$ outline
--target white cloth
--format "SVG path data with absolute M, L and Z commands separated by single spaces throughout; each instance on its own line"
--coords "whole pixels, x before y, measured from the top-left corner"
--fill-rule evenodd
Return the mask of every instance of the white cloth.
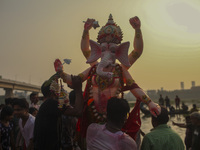
M 88 127 L 87 132 L 86 140 L 87 144 L 87 150 L 137 150 L 137 145 L 135 141 L 128 135 L 124 133 L 121 131 L 114 133 L 111 132 L 106 129 L 105 125 L 101 125 L 94 123 L 93 123 Z
M 22 125 L 22 120 L 20 117 L 19 123 L 20 131 L 25 141 L 26 147 L 28 147 L 30 140 L 31 139 L 33 138 L 34 125 L 35 121 L 35 117 L 30 114 L 29 113 L 29 117 L 24 126 L 23 128 Z

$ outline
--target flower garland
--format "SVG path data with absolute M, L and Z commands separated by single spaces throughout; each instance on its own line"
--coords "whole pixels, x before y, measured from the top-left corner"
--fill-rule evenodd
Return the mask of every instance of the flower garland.
M 92 85 L 92 77 L 95 76 L 99 76 L 96 73 L 96 71 L 97 65 L 94 65 L 91 69 L 88 76 L 87 82 L 87 86 L 85 91 L 85 95 L 87 106 L 87 111 L 88 121 L 89 119 L 91 123 L 105 123 L 106 121 L 106 113 L 102 113 L 98 112 L 94 104 L 94 100 L 90 92 Z M 119 77 L 120 82 L 120 86 L 117 91 L 117 95 L 118 94 L 122 93 L 121 94 L 122 99 L 124 95 L 123 92 L 124 83 L 123 79 L 122 68 L 118 63 L 115 67 L 114 73 L 114 77 Z M 109 80 L 108 82 L 104 84 L 103 89 L 107 88 L 109 87 L 111 82 Z M 100 84 L 101 83 L 97 83 L 98 87 Z M 110 80 L 113 81 L 113 79 Z

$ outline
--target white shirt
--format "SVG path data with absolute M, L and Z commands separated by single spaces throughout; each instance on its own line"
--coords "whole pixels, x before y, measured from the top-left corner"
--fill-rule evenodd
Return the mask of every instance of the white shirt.
M 87 132 L 86 140 L 87 144 L 87 150 L 137 150 L 137 145 L 135 141 L 128 135 L 124 133 L 121 131 L 114 133 L 111 132 L 106 129 L 105 125 L 95 124 L 97 123 L 93 123 L 88 127 Z
M 20 117 L 19 124 L 20 130 L 23 137 L 25 141 L 26 147 L 28 147 L 30 140 L 31 139 L 33 138 L 34 125 L 35 121 L 35 117 L 30 114 L 29 113 L 29 117 L 24 126 L 23 128 L 22 125 L 22 120 Z

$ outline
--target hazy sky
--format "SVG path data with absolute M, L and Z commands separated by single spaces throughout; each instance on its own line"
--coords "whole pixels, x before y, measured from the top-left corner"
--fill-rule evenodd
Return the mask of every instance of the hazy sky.
M 121 28 L 124 35 L 123 42 L 130 41 L 131 45 L 129 50 L 129 54 L 133 48 L 133 43 L 134 31 L 128 22 L 130 17 L 137 16 L 141 19 L 144 42 L 144 50 L 142 56 L 138 60 L 129 70 L 131 74 L 136 81 L 144 90 L 153 89 L 159 89 L 162 87 L 166 90 L 180 89 L 180 83 L 182 80 L 185 84 L 185 88 L 191 88 L 191 81 L 196 81 L 196 85 L 200 85 L 200 0 L 118 0 L 0 0 L 0 74 L 4 78 L 27 82 L 32 84 L 41 85 L 44 80 L 48 79 L 51 75 L 55 73 L 53 63 L 56 58 L 62 59 L 67 58 L 72 59 L 72 64 L 63 66 L 66 73 L 73 74 L 77 74 L 83 71 L 89 67 L 80 49 L 80 44 L 83 28 L 83 21 L 89 18 L 93 18 L 99 21 L 100 26 L 104 26 L 107 21 L 109 14 L 112 13 L 114 20 Z M 97 34 L 100 28 L 90 30 L 91 39 L 96 40 Z

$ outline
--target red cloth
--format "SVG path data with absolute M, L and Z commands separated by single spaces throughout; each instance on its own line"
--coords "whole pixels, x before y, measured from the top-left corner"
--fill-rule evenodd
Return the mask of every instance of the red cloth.
M 80 132 L 80 126 L 81 118 L 78 118 L 78 120 L 76 124 L 76 131 Z
M 23 150 L 26 150 L 26 145 L 24 140 L 24 145 Z
M 138 131 L 139 131 L 141 126 L 140 111 L 140 103 L 142 103 L 138 100 L 137 99 L 135 106 L 129 115 L 129 117 L 126 122 L 123 128 L 122 129 L 123 132 L 125 132 L 135 140 L 136 139 L 136 135 Z
M 87 91 L 89 88 L 88 82 L 87 82 L 84 93 L 83 92 L 84 103 L 84 107 L 82 117 L 78 119 L 78 123 L 79 123 L 77 126 L 77 128 L 81 134 L 82 137 L 86 137 L 86 132 L 89 125 L 88 119 L 87 116 L 87 100 L 88 94 L 87 96 Z

